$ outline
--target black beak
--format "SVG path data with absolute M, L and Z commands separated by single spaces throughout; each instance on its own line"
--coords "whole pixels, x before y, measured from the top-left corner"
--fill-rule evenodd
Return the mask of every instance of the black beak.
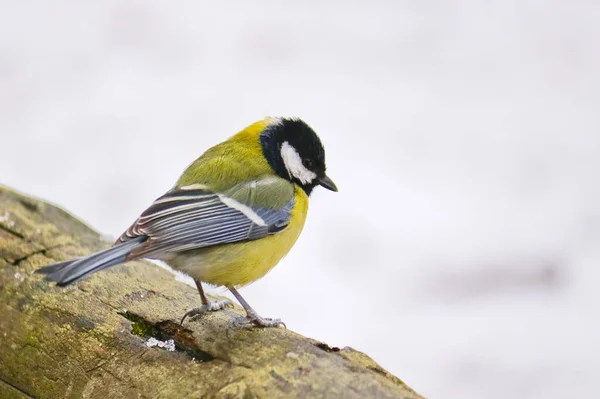
M 317 180 L 319 184 L 320 185 L 327 189 L 336 192 L 339 190 L 335 184 L 328 176 L 324 175 L 325 176 L 321 177 Z

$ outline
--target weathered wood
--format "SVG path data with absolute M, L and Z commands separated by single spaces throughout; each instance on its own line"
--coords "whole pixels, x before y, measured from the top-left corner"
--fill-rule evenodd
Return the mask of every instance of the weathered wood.
M 170 273 L 150 263 L 135 262 L 96 274 L 72 286 L 59 289 L 32 272 L 45 264 L 87 254 L 108 246 L 96 232 L 63 210 L 45 202 L 0 187 L 0 398 L 107 398 L 116 397 L 139 398 L 252 397 L 338 397 L 421 398 L 416 393 L 365 355 L 350 348 L 337 349 L 282 328 L 263 329 L 232 327 L 227 324 L 234 315 L 244 315 L 239 307 L 211 314 L 180 327 L 177 319 L 188 309 L 199 304 L 196 290 L 176 281 Z M 173 339 L 175 351 L 146 346 L 150 336 L 162 341 Z

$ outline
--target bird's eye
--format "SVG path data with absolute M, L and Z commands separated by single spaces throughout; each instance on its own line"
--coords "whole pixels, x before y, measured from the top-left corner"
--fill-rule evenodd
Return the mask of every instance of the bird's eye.
M 312 159 L 308 158 L 304 158 L 302 162 L 306 168 L 311 169 L 314 165 L 314 163 Z

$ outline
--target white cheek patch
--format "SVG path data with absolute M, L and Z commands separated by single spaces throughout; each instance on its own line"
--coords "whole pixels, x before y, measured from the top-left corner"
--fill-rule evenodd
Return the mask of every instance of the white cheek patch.
M 281 150 L 281 156 L 283 160 L 285 166 L 290 175 L 296 178 L 304 184 L 310 183 L 316 178 L 316 174 L 308 169 L 303 165 L 302 160 L 296 149 L 292 146 L 286 141 L 282 143 Z

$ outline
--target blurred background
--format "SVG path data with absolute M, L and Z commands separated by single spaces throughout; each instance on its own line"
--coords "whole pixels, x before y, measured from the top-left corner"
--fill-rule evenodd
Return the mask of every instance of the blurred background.
M 0 183 L 60 204 L 108 236 L 119 236 L 152 201 L 172 186 L 185 167 L 206 149 L 264 116 L 301 116 L 320 134 L 327 149 L 329 173 L 341 190 L 337 194 L 320 189 L 314 193 L 305 232 L 288 257 L 264 279 L 241 291 L 262 316 L 281 317 L 289 328 L 337 346 L 351 346 L 364 351 L 427 398 L 570 398 L 596 391 L 600 367 L 600 180 L 600 3 L 591 1 L 324 1 L 280 2 L 106 1 L 98 2 L 1 0 L 0 13 Z

